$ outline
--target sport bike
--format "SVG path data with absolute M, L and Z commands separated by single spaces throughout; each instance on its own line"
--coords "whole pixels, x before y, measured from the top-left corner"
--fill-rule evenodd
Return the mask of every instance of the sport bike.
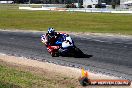
M 84 55 L 84 54 L 80 49 L 76 47 L 73 40 L 68 34 L 64 33 L 60 33 L 60 35 L 56 40 L 54 44 L 55 45 L 46 45 L 48 51 L 51 55 L 53 57 L 57 57 L 61 56 L 66 57 L 83 57 Z M 41 40 L 45 45 L 46 43 L 46 36 L 41 36 Z

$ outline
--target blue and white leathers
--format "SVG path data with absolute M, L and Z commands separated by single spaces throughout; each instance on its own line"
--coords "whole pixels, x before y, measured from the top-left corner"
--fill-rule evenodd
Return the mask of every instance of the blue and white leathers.
M 59 38 L 57 39 L 56 44 L 56 45 L 60 45 L 62 48 L 66 48 L 70 46 L 73 46 L 74 44 L 74 43 L 70 36 L 66 34 L 61 34 Z
M 74 45 L 73 41 L 69 35 L 67 38 L 66 36 L 66 41 L 62 42 L 62 48 L 66 48 Z

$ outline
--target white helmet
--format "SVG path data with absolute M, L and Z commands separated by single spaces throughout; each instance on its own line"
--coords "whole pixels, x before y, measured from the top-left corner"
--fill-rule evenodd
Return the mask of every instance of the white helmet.
M 53 28 L 48 28 L 48 33 L 54 33 L 55 31 L 55 29 Z

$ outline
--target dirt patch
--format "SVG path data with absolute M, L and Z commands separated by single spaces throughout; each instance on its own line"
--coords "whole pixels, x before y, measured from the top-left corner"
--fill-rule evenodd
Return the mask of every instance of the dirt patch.
M 3 66 L 6 66 L 10 68 L 14 68 L 19 71 L 22 72 L 20 71 L 24 72 L 22 71 L 27 72 L 29 72 L 37 76 L 42 76 L 42 78 L 46 78 L 44 80 L 46 79 L 46 81 L 50 81 L 48 83 L 42 85 L 41 83 L 42 87 L 44 85 L 46 86 L 44 88 L 46 87 L 47 88 L 48 85 L 52 86 L 52 88 L 72 88 L 72 87 L 74 88 L 78 86 L 78 87 L 80 86 L 81 88 L 81 85 L 77 82 L 79 81 L 74 78 L 67 77 L 67 76 L 56 73 L 52 73 L 51 71 L 49 72 L 50 71 L 45 71 L 44 69 L 36 67 L 31 66 L 27 66 L 19 64 L 7 62 L 0 60 L 0 64 Z M 3 83 L 3 85 L 9 86 L 8 85 L 12 88 L 22 88 L 19 86 L 7 83 Z M 32 85 L 36 86 L 39 84 L 33 84 Z M 40 86 L 38 87 L 32 87 L 35 88 L 41 88 Z M 9 87 L 4 87 L 7 88 Z M 51 84 L 48 84 L 49 83 Z
M 59 86 L 57 88 L 63 87 L 64 88 L 64 86 L 69 86 L 69 88 L 73 87 L 74 88 L 74 87 L 78 88 L 82 88 L 83 87 L 79 84 L 78 79 L 78 77 L 81 76 L 81 70 L 77 68 L 73 68 L 64 66 L 57 65 L 52 63 L 36 61 L 37 60 L 33 60 L 21 57 L 9 56 L 4 54 L 0 54 L 0 64 L 2 65 L 6 65 L 6 66 L 15 68 L 19 70 L 32 72 L 34 74 L 39 75 L 43 75 L 41 76 L 46 75 L 44 76 L 51 78 L 49 79 L 54 79 Z M 117 77 L 104 75 L 102 74 L 96 74 L 89 72 L 89 78 L 92 79 L 117 79 Z M 124 87 L 118 86 L 119 87 L 115 86 L 110 86 L 106 88 L 131 88 L 132 88 L 132 86 L 122 86 Z M 88 88 L 105 88 L 107 87 L 105 86 L 88 86 Z M 87 88 L 86 86 L 85 88 Z

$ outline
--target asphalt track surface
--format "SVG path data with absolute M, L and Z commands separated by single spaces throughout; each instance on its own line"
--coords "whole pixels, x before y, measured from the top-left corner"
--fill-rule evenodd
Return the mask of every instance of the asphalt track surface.
M 42 32 L 16 32 L 4 31 L 0 31 L 0 53 L 5 53 L 11 55 L 19 56 L 21 57 L 25 57 L 36 60 L 42 61 L 46 61 L 62 65 L 65 65 L 75 67 L 82 67 L 82 66 L 91 71 L 97 73 L 101 73 L 119 77 L 132 80 L 132 38 L 129 38 L 109 37 L 110 36 L 104 37 L 89 35 L 82 35 L 81 37 L 79 36 L 71 35 L 77 47 L 81 49 L 87 56 L 84 58 L 64 57 L 51 57 L 51 56 L 47 51 L 46 47 L 41 43 L 40 39 L 40 35 L 42 35 Z M 89 57 L 89 55 L 92 55 L 92 57 Z

